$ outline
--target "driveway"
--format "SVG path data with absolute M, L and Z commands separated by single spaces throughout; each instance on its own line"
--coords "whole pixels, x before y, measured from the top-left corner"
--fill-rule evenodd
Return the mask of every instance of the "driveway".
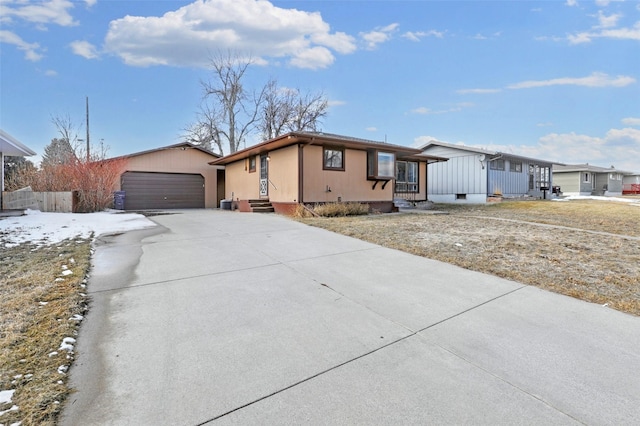
M 94 302 L 78 336 L 78 357 L 70 378 L 77 391 L 68 399 L 61 425 L 355 424 L 630 424 L 640 419 L 640 318 L 524 285 L 393 250 L 307 226 L 280 216 L 198 209 L 153 217 L 159 228 L 104 238 L 97 248 L 88 289 Z

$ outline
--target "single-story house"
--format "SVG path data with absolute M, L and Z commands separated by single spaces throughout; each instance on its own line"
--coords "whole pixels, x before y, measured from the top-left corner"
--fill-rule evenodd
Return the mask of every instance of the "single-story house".
M 432 141 L 421 147 L 422 154 L 448 158 L 448 162 L 440 162 L 429 166 L 427 174 L 427 190 L 430 201 L 449 203 L 484 203 L 496 196 L 512 198 L 527 196 L 542 198 L 551 198 L 552 189 L 552 162 L 507 153 L 436 141 Z
M 5 189 L 4 162 L 5 156 L 32 156 L 37 154 L 32 150 L 4 131 L 0 128 L 0 210 L 2 210 L 3 206 L 2 194 Z
M 308 204 L 335 202 L 359 202 L 369 204 L 370 208 L 382 212 L 389 212 L 394 210 L 393 197 L 401 194 L 413 200 L 427 199 L 425 176 L 428 162 L 446 160 L 441 158 L 422 155 L 420 150 L 409 147 L 319 132 L 294 132 L 277 137 L 210 162 L 211 165 L 225 166 L 225 198 L 241 211 L 254 211 L 254 207 L 269 203 L 277 213 L 291 214 L 299 203 Z
M 196 208 L 216 208 L 224 191 L 224 171 L 222 167 L 211 167 L 208 163 L 220 156 L 198 146 L 185 142 L 164 147 L 135 153 L 115 158 L 126 160 L 119 181 L 113 190 L 124 192 L 124 210 Z
M 628 175 L 623 176 L 623 195 L 640 194 L 640 174 L 633 173 Z
M 564 195 L 589 195 L 612 196 L 618 196 L 622 195 L 623 187 L 623 176 L 632 173 L 618 170 L 613 167 L 609 168 L 600 167 L 587 164 L 578 164 L 576 165 L 556 165 L 554 168 L 554 177 L 556 184 L 560 186 Z

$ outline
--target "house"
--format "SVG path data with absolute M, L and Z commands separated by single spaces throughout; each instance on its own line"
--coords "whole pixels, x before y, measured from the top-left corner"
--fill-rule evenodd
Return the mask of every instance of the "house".
M 277 213 L 291 214 L 299 203 L 309 204 L 333 202 L 358 202 L 370 204 L 370 209 L 388 213 L 394 209 L 393 201 L 395 192 L 411 199 L 427 199 L 425 182 L 427 162 L 446 160 L 439 158 L 420 155 L 420 150 L 398 145 L 318 132 L 296 132 L 286 134 L 212 161 L 212 165 L 225 166 L 225 199 L 233 201 L 233 206 L 241 211 L 253 211 L 261 203 L 268 202 Z M 399 176 L 395 175 L 397 170 L 401 172 Z
M 5 189 L 4 164 L 5 156 L 32 156 L 37 154 L 13 137 L 4 131 L 0 129 L 0 211 L 3 207 L 3 193 Z
M 560 186 L 564 195 L 589 195 L 612 196 L 618 196 L 622 195 L 623 187 L 623 175 L 631 175 L 631 173 L 617 170 L 613 167 L 609 168 L 600 167 L 587 164 L 579 164 L 575 165 L 556 165 L 554 168 L 554 177 L 556 184 Z
M 432 141 L 420 148 L 424 154 L 448 158 L 448 162 L 440 162 L 429 166 L 427 176 L 427 190 L 430 201 L 449 203 L 485 203 L 492 200 L 491 196 L 508 197 L 519 197 L 528 196 L 540 198 L 550 198 L 552 189 L 552 163 L 550 162 L 507 153 L 436 141 Z
M 224 191 L 224 171 L 222 167 L 212 167 L 208 164 L 221 156 L 187 142 L 135 153 L 115 158 L 125 160 L 125 164 L 115 191 L 124 191 L 124 210 L 161 209 L 194 208 L 216 208 Z
M 634 174 L 636 173 L 623 176 L 623 195 L 640 195 L 640 174 Z

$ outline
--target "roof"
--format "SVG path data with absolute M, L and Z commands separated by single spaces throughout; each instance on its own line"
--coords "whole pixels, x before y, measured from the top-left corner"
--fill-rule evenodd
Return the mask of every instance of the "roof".
M 0 151 L 6 156 L 31 156 L 36 155 L 36 152 L 27 147 L 16 139 L 4 131 L 0 129 Z
M 195 149 L 212 156 L 218 158 L 221 156 L 212 152 L 206 149 L 188 142 L 183 142 L 176 144 L 167 146 L 149 150 L 142 151 L 113 158 L 113 159 L 122 158 L 127 158 L 144 155 L 156 152 L 167 150 L 178 150 Z
M 424 151 L 433 146 L 438 146 L 456 149 L 490 156 L 491 157 L 486 159 L 489 161 L 505 157 L 543 164 L 554 165 L 554 171 L 555 169 L 555 165 L 560 164 L 556 162 L 528 157 L 506 152 L 496 151 L 459 144 L 452 144 L 433 140 L 419 148 Z
M 395 153 L 398 158 L 409 158 L 421 161 L 447 161 L 448 159 L 441 157 L 431 156 L 423 154 L 420 149 L 364 139 L 321 132 L 291 132 L 266 141 L 210 162 L 211 165 L 225 165 L 257 155 L 296 144 L 330 146 L 361 150 L 377 149 Z
M 633 172 L 619 170 L 612 166 L 608 168 L 590 165 L 588 164 L 564 165 L 558 165 L 554 167 L 554 173 L 571 172 L 582 172 L 605 173 L 618 173 L 626 175 L 633 175 Z

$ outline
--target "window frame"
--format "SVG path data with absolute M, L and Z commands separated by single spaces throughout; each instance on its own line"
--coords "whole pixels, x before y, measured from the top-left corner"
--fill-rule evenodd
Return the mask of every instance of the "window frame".
M 255 154 L 254 156 L 249 157 L 249 161 L 248 170 L 249 173 L 255 173 L 256 171 L 256 166 L 257 162 Z
M 505 171 L 505 160 L 502 158 L 497 158 L 499 159 L 494 159 L 489 162 L 490 164 L 490 169 L 493 170 L 501 171 Z
M 395 179 L 396 169 L 396 156 L 394 152 L 385 151 L 383 150 L 374 149 L 367 151 L 367 180 L 383 180 L 387 181 L 390 180 Z M 392 169 L 390 175 L 380 175 L 380 156 L 382 155 L 391 157 L 389 162 Z
M 345 151 L 344 147 L 328 146 L 323 146 L 323 153 L 322 158 L 323 170 L 336 171 L 345 171 Z M 333 157 L 328 157 L 326 153 L 332 151 L 336 153 L 340 152 L 341 162 L 341 166 L 339 167 L 327 165 L 327 160 L 331 159 L 333 162 Z
M 419 162 L 415 161 L 401 160 L 396 160 L 395 164 L 396 166 L 395 191 L 397 193 L 420 193 L 419 182 Z M 400 181 L 399 170 L 399 165 L 404 163 L 405 167 L 405 179 Z M 409 169 L 409 165 L 415 166 L 414 179 L 413 181 L 408 180 L 410 176 Z
M 509 164 L 509 170 L 510 172 L 521 173 L 523 169 L 523 165 L 521 161 L 510 161 Z

